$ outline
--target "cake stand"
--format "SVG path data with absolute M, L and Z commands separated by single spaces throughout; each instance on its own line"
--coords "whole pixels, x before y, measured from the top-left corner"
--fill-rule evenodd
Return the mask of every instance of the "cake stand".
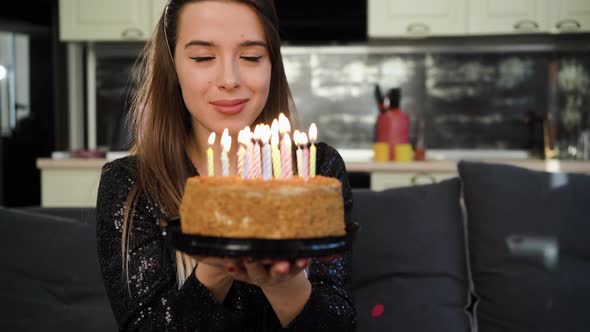
M 160 224 L 163 234 L 171 247 L 190 255 L 236 258 L 243 257 L 292 260 L 299 258 L 338 257 L 351 247 L 354 235 L 359 228 L 357 223 L 347 224 L 345 236 L 302 239 L 288 239 L 280 240 L 272 239 L 216 237 L 192 235 L 181 233 L 180 220 L 179 216 L 167 219 L 161 219 Z

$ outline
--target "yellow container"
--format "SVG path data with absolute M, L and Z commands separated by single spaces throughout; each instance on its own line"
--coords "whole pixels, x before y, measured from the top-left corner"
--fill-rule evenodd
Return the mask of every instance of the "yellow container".
M 395 161 L 400 162 L 409 162 L 413 160 L 413 153 L 412 146 L 409 144 L 396 144 L 395 147 Z
M 373 161 L 378 162 L 385 162 L 389 161 L 390 149 L 390 147 L 388 143 L 374 143 L 373 148 L 374 155 L 373 157 Z

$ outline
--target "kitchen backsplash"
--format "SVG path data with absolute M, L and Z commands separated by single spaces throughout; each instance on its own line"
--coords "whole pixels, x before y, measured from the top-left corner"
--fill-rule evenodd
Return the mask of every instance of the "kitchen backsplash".
M 302 128 L 315 121 L 321 129 L 320 139 L 340 148 L 353 149 L 370 149 L 374 136 L 374 127 L 378 111 L 374 97 L 374 84 L 379 84 L 384 91 L 394 87 L 402 87 L 401 108 L 411 116 L 411 138 L 414 141 L 423 136 L 426 148 L 437 149 L 471 148 L 523 150 L 542 143 L 542 131 L 534 127 L 546 117 L 552 121 L 556 137 L 565 157 L 576 157 L 572 149 L 583 131 L 590 129 L 590 54 L 586 52 L 490 52 L 486 53 L 468 52 L 396 52 L 394 48 L 374 46 L 325 46 L 321 47 L 283 47 L 283 54 L 286 72 L 299 113 Z M 116 150 L 123 148 L 128 135 L 123 120 L 132 87 L 129 78 L 136 54 L 131 53 L 127 56 L 106 56 L 97 58 L 97 72 L 98 144 Z

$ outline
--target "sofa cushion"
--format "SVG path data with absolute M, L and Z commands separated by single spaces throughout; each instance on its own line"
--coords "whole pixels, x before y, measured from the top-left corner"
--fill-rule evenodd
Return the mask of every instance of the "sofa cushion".
M 456 178 L 436 184 L 386 190 L 381 192 L 356 189 L 353 193 L 354 204 L 351 218 L 361 225 L 353 246 L 353 277 L 352 286 L 357 308 L 358 331 L 469 331 L 470 321 L 465 309 L 468 304 L 468 283 L 462 215 L 459 202 L 460 192 L 460 182 Z
M 20 210 L 37 214 L 50 215 L 64 218 L 79 222 L 94 225 L 91 227 L 95 227 L 96 223 L 96 209 L 89 207 L 57 207 L 53 208 L 43 207 L 25 207 L 18 210 Z
M 590 198 L 590 176 L 580 174 L 550 173 L 530 170 L 513 166 L 470 162 L 461 162 L 458 167 L 464 186 L 464 197 L 467 210 L 469 249 L 474 290 L 479 299 L 475 309 L 477 323 L 481 332 L 494 331 L 588 331 L 590 327 L 590 316 L 587 311 L 590 300 Z
M 93 226 L 66 218 L 10 209 L 0 208 L 0 242 L 3 248 L 0 252 L 0 309 L 3 317 L 0 321 L 0 331 L 111 331 L 117 328 L 104 288 L 96 252 L 95 230 Z

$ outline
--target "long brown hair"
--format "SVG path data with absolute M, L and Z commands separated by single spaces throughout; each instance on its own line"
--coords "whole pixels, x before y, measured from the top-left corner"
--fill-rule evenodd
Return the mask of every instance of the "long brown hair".
M 128 250 L 133 221 L 133 214 L 139 193 L 143 192 L 168 216 L 177 215 L 186 180 L 191 174 L 191 168 L 187 161 L 185 149 L 191 133 L 191 116 L 181 96 L 178 79 L 172 56 L 176 45 L 177 23 L 180 10 L 186 3 L 212 0 L 170 0 L 161 16 L 154 32 L 137 61 L 134 76 L 138 89 L 134 97 L 128 119 L 134 134 L 131 152 L 138 160 L 138 178 L 126 200 L 123 227 L 122 248 L 123 268 L 126 276 L 128 272 Z M 282 112 L 294 121 L 295 108 L 285 74 L 281 54 L 277 15 L 273 0 L 230 0 L 248 5 L 256 12 L 262 24 L 266 37 L 272 69 L 269 96 L 263 109 L 255 123 L 268 123 Z M 189 257 L 176 252 L 179 287 L 192 271 L 195 265 Z

